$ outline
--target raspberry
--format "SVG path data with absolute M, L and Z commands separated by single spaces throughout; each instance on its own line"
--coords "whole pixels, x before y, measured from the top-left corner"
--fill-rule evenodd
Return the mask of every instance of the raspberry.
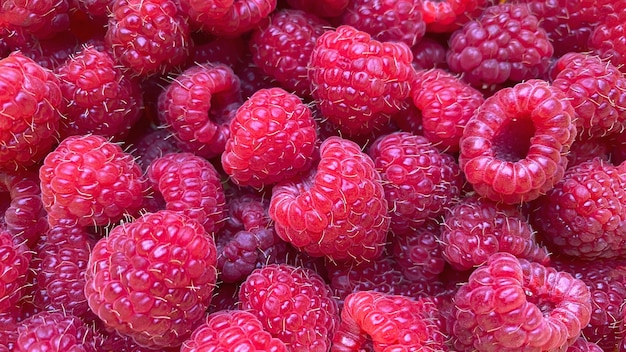
M 60 352 L 64 351 L 89 352 L 96 352 L 100 342 L 99 338 L 93 329 L 89 327 L 80 319 L 72 315 L 59 312 L 42 312 L 25 320 L 17 326 L 17 341 L 15 345 L 15 352 L 40 351 Z
M 421 10 L 425 22 L 428 26 L 427 28 L 428 32 L 451 32 L 457 29 L 472 18 L 482 13 L 484 7 L 491 3 L 487 0 L 423 0 Z
M 550 243 L 554 249 L 561 253 L 587 260 L 594 260 L 600 258 L 617 258 L 625 255 L 626 229 L 622 225 L 626 212 L 626 164 L 615 166 L 600 159 L 593 159 L 568 169 L 563 178 L 543 197 L 538 200 L 537 209 L 534 213 L 534 224 L 544 239 Z
M 21 30 L 38 38 L 48 38 L 69 28 L 69 19 L 70 1 L 66 0 L 6 0 L 1 2 L 0 11 L 0 27 L 5 27 L 9 29 L 15 28 Z
M 317 101 L 322 115 L 340 128 L 341 132 L 351 135 L 365 134 L 381 128 L 390 120 L 390 116 L 403 110 L 410 93 L 410 84 L 413 78 L 414 72 L 411 64 L 413 57 L 409 47 L 402 43 L 382 42 L 372 39 L 370 35 L 347 25 L 343 25 L 334 30 L 329 30 L 320 36 L 313 51 L 309 65 L 309 77 L 311 81 L 312 95 Z
M 18 52 L 13 52 L 7 57 L 0 60 L 0 112 L 4 122 L 0 127 L 0 169 L 18 169 L 30 166 L 40 161 L 52 148 L 56 141 L 61 114 L 57 110 L 63 101 L 58 81 L 54 74 Z
M 93 19 L 103 17 L 107 17 L 113 7 L 115 3 L 115 0 L 75 0 L 75 3 L 78 9 L 82 11 Z
M 44 235 L 35 249 L 37 254 L 33 258 L 31 267 L 33 267 L 35 278 L 33 303 L 39 309 L 49 311 L 60 311 L 80 317 L 84 316 L 89 309 L 84 293 L 85 283 L 85 273 L 91 250 L 96 242 L 82 228 L 75 228 L 53 227 Z
M 478 194 L 494 200 L 512 204 L 533 200 L 551 189 L 562 177 L 567 164 L 566 155 L 576 135 L 576 128 L 574 124 L 574 109 L 561 91 L 540 80 L 530 80 L 510 88 L 504 88 L 485 100 L 474 116 L 467 123 L 460 142 L 460 152 L 459 161 L 467 179 Z
M 381 175 L 391 218 L 390 230 L 395 234 L 400 234 L 412 231 L 422 225 L 429 219 L 438 217 L 460 195 L 463 182 L 460 168 L 452 156 L 439 152 L 424 136 L 416 136 L 406 132 L 396 132 L 379 138 L 373 143 L 369 150 L 369 154 L 373 159 L 377 170 Z
M 588 287 L 591 293 L 591 299 L 592 309 L 590 323 L 583 330 L 582 334 L 587 341 L 597 343 L 601 350 L 613 351 L 623 337 L 620 329 L 623 322 L 623 303 L 626 298 L 626 261 L 620 259 L 615 261 L 611 260 L 601 260 L 590 262 L 585 262 L 570 260 L 553 260 L 553 266 L 558 270 L 567 272 L 584 282 Z
M 252 55 L 244 57 L 242 64 L 238 68 L 236 72 L 237 76 L 240 78 L 242 95 L 244 99 L 247 99 L 254 94 L 257 90 L 274 88 L 279 84 L 274 78 L 266 74 L 257 66 L 253 63 Z
M 0 189 L 4 188 L 9 193 L 10 201 L 3 213 L 2 220 L 3 226 L 12 236 L 18 236 L 25 241 L 29 247 L 35 244 L 41 235 L 46 231 L 48 226 L 46 216 L 46 212 L 43 205 L 41 197 L 41 191 L 39 185 L 39 180 L 36 174 L 28 173 L 0 173 Z
M 491 201 L 487 199 L 470 196 L 451 207 L 444 217 L 440 238 L 443 254 L 446 260 L 457 270 L 468 270 L 484 264 L 492 254 L 500 252 L 510 253 L 516 257 L 547 264 L 549 259 L 547 250 L 535 241 L 533 228 L 522 213 L 517 207 Z
M 333 260 L 368 260 L 381 256 L 389 225 L 388 209 L 380 176 L 376 170 L 373 161 L 353 142 L 336 137 L 329 137 L 320 146 L 320 161 L 316 168 L 302 178 L 283 182 L 273 187 L 269 213 L 271 218 L 275 223 L 276 232 L 281 238 L 314 257 L 325 256 Z
M 421 5 L 421 1 L 417 0 L 352 0 L 342 15 L 342 24 L 352 26 L 357 29 L 368 33 L 375 39 L 382 42 L 387 41 L 391 41 L 402 42 L 411 47 L 418 43 L 424 35 L 426 30 L 426 25 L 422 18 Z
M 579 337 L 582 328 L 589 324 L 591 312 L 590 293 L 585 283 L 567 273 L 539 264 L 516 258 L 508 253 L 496 253 L 490 257 L 486 264 L 478 268 L 470 275 L 468 283 L 460 287 L 455 296 L 456 312 L 456 321 L 454 325 L 455 351 L 493 351 L 497 350 L 516 351 L 528 350 L 541 351 L 554 351 L 563 349 Z
M 208 314 L 226 310 L 238 310 L 238 295 L 239 283 L 230 283 L 220 282 L 214 293 L 207 311 Z
M 310 169 L 317 144 L 316 126 L 309 108 L 295 95 L 291 94 L 280 88 L 257 90 L 237 111 L 235 117 L 230 125 L 230 136 L 227 140 L 225 150 L 221 158 L 224 170 L 236 184 L 258 188 L 277 183 L 283 180 L 289 179 Z
M 616 159 L 617 155 L 610 150 L 610 144 L 608 139 L 591 138 L 591 139 L 584 138 L 584 139 L 574 141 L 567 156 L 568 160 L 568 169 L 583 162 L 593 160 L 591 159 L 598 158 L 607 161 Z
M 554 65 L 552 73 L 554 77 L 552 86 L 562 90 L 573 106 L 576 116 L 575 122 L 580 135 L 592 138 L 602 137 L 608 135 L 621 133 L 626 127 L 626 95 L 622 93 L 626 90 L 626 77 L 615 66 L 596 57 L 578 53 L 569 53 L 558 59 Z
M 138 83 L 125 76 L 108 53 L 99 51 L 93 47 L 89 46 L 74 55 L 60 67 L 56 71 L 60 80 L 60 87 L 63 94 L 65 106 L 61 110 L 66 118 L 61 121 L 60 133 L 62 138 L 72 135 L 91 134 L 98 134 L 105 137 L 116 137 L 121 140 L 127 135 L 131 127 L 140 117 L 143 102 Z
M 236 37 L 252 30 L 263 23 L 275 9 L 277 5 L 277 0 L 215 0 L 203 2 L 188 0 L 181 0 L 181 5 L 184 12 L 188 15 L 191 22 L 203 31 L 219 37 Z
M 595 343 L 591 342 L 588 342 L 585 338 L 581 336 L 575 340 L 573 344 L 568 347 L 567 352 L 603 352 L 604 350 L 599 346 Z M 610 347 L 613 348 L 613 346 Z
M 191 55 L 190 60 L 193 58 L 193 62 L 197 64 L 213 63 L 215 64 L 220 63 L 225 65 L 234 70 L 240 66 L 242 58 L 243 57 L 249 54 L 247 49 L 248 43 L 241 37 L 231 38 L 219 37 L 204 43 L 196 41 Z
M 81 44 L 75 36 L 62 33 L 51 38 L 34 40 L 31 42 L 17 48 L 21 53 L 37 62 L 40 66 L 54 71 L 67 60 L 79 49 Z
M 190 335 L 195 324 L 202 318 L 211 298 L 216 280 L 216 249 L 212 238 L 199 222 L 174 211 L 165 210 L 147 214 L 130 223 L 115 227 L 106 238 L 100 239 L 93 249 L 87 269 L 85 293 L 90 307 L 106 324 L 124 335 L 131 336 L 140 345 L 153 348 L 172 347 L 178 346 Z
M 124 152 L 119 145 L 110 142 L 98 135 L 71 136 L 60 143 L 54 151 L 47 155 L 39 172 L 44 207 L 48 213 L 48 221 L 51 226 L 102 226 L 119 221 L 127 214 L 132 214 L 142 206 L 145 187 L 141 170 L 131 155 Z
M 3 258 L 0 262 L 0 314 L 9 313 L 12 309 L 22 297 L 28 276 L 29 265 L 31 260 L 32 255 L 28 248 L 19 236 L 15 236 L 3 228 L 0 232 L 0 258 Z
M 553 48 L 544 29 L 540 27 L 537 17 L 531 14 L 527 6 L 520 4 L 506 4 L 488 7 L 480 17 L 465 24 L 463 28 L 454 32 L 449 41 L 449 50 L 447 54 L 447 63 L 452 71 L 462 73 L 465 80 L 476 87 L 484 87 L 502 84 L 509 82 L 519 82 L 530 79 L 540 77 L 548 68 L 550 58 L 553 54 Z
M 175 66 L 183 63 L 189 55 L 189 49 L 191 45 L 188 25 L 185 19 L 179 11 L 175 2 L 170 0 L 119 0 L 114 3 L 111 16 L 109 16 L 108 28 L 105 37 L 106 45 L 112 50 L 113 56 L 124 68 L 129 70 L 133 75 L 146 76 L 158 73 L 164 73 Z
M 239 297 L 241 309 L 250 311 L 260 320 L 264 328 L 274 337 L 282 340 L 290 351 L 310 351 L 314 352 L 329 351 L 332 337 L 339 322 L 337 304 L 332 295 L 329 288 L 318 274 L 306 268 L 294 267 L 284 264 L 272 264 L 262 268 L 254 270 L 240 286 Z
M 419 111 L 424 136 L 437 145 L 439 149 L 454 152 L 459 151 L 459 141 L 468 122 L 478 107 L 483 104 L 484 99 L 481 93 L 457 77 L 441 69 L 417 71 L 416 78 L 412 86 L 412 101 Z
M 432 220 L 427 222 L 423 225 L 408 233 L 400 235 L 396 235 L 391 238 L 391 253 L 403 274 L 406 278 L 412 281 L 428 282 L 437 279 L 444 270 L 446 261 L 443 256 L 441 246 L 439 241 L 441 230 L 441 226 Z
M 158 104 L 160 119 L 166 124 L 173 133 L 181 149 L 206 158 L 210 158 L 220 155 L 224 150 L 226 142 L 229 136 L 229 121 L 224 113 L 227 106 L 232 103 L 237 103 L 241 102 L 240 84 L 239 79 L 230 68 L 222 64 L 207 64 L 194 66 L 186 70 L 174 80 L 159 97 Z
M 619 67 L 622 72 L 626 72 L 626 29 L 623 24 L 626 22 L 626 0 L 617 0 L 609 3 L 612 5 L 610 11 L 606 10 L 602 11 L 600 22 L 595 27 L 589 38 L 589 46 L 592 51 L 604 59 L 608 59 L 614 66 Z
M 440 331 L 434 320 L 438 314 L 437 308 L 431 300 L 415 300 L 406 296 L 391 295 L 370 291 L 362 291 L 351 294 L 347 297 L 341 313 L 341 323 L 333 339 L 332 352 L 338 352 L 359 351 L 362 345 L 371 337 L 374 351 L 447 351 L 444 335 Z
M 290 7 L 310 13 L 323 18 L 330 18 L 337 17 L 341 15 L 348 5 L 350 0 L 322 0 L 318 1 L 300 0 L 285 0 Z
M 166 203 L 166 209 L 182 213 L 202 224 L 208 234 L 212 234 L 222 228 L 225 215 L 224 212 L 225 196 L 218 173 L 214 166 L 207 160 L 189 153 L 171 153 L 153 161 L 147 171 L 147 175 L 154 189 L 161 194 Z
M 324 33 L 329 24 L 313 15 L 299 10 L 285 9 L 276 12 L 270 16 L 270 20 L 266 24 L 254 31 L 249 43 L 250 49 L 254 63 L 265 73 L 278 81 L 285 89 L 303 97 L 310 95 L 310 83 L 307 73 L 307 66 L 317 39 Z
M 447 69 L 446 54 L 447 50 L 447 44 L 439 40 L 426 36 L 411 48 L 414 58 L 413 63 L 417 70 L 423 70 L 438 68 Z
M 181 352 L 194 352 L 214 350 L 234 350 L 259 351 L 286 352 L 287 348 L 283 342 L 279 339 L 271 337 L 269 333 L 263 329 L 263 325 L 254 314 L 244 311 L 231 310 L 233 311 L 222 311 L 207 316 L 206 322 L 195 330 L 190 339 L 184 342 L 181 348 Z
M 155 160 L 170 153 L 176 153 L 181 152 L 174 140 L 170 138 L 170 133 L 165 129 L 154 129 L 146 132 L 135 141 L 134 148 L 131 152 L 136 158 L 137 163 L 141 166 L 142 170 L 146 171 L 151 163 Z

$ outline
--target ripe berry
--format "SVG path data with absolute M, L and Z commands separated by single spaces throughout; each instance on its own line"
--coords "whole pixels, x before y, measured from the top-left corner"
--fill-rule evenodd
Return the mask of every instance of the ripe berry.
M 120 333 L 131 337 L 140 345 L 156 349 L 178 346 L 189 337 L 197 322 L 202 319 L 210 301 L 216 280 L 216 250 L 212 237 L 207 233 L 199 222 L 174 211 L 166 210 L 155 213 L 149 213 L 130 223 L 116 226 L 107 237 L 100 239 L 93 249 L 87 269 L 85 293 L 90 307 L 107 325 Z
M 318 1 L 302 0 L 285 0 L 290 7 L 307 12 L 323 18 L 329 18 L 336 17 L 341 15 L 348 5 L 350 0 L 322 0 Z
M 311 81 L 313 98 L 317 100 L 322 116 L 339 127 L 340 131 L 349 135 L 367 134 L 384 126 L 390 119 L 391 115 L 402 111 L 406 105 L 405 101 L 410 95 L 410 86 L 414 73 L 411 63 L 413 58 L 409 47 L 402 43 L 376 41 L 368 34 L 345 24 L 334 30 L 329 30 L 320 36 L 313 51 L 309 65 L 309 77 Z
M 491 1 L 485 0 L 422 0 L 421 10 L 425 22 L 428 26 L 427 28 L 428 32 L 434 32 L 447 33 L 452 32 L 457 29 L 465 23 L 481 14 L 486 6 L 490 5 Z
M 574 124 L 574 109 L 561 91 L 540 80 L 530 80 L 510 88 L 504 88 L 485 100 L 467 124 L 460 142 L 460 152 L 459 161 L 467 179 L 479 195 L 498 201 L 513 204 L 533 200 L 551 189 L 563 176 L 567 163 L 566 155 L 576 135 L 576 128 Z
M 56 34 L 67 30 L 70 22 L 69 19 L 70 1 L 66 0 L 6 0 L 1 2 L 0 11 L 0 24 L 10 30 L 14 30 L 23 31 L 28 34 L 38 38 L 50 38 Z
M 4 207 L 4 213 L 0 215 L 2 227 L 12 235 L 17 236 L 24 240 L 29 247 L 33 246 L 48 227 L 45 210 L 42 202 L 38 176 L 36 173 L 25 173 L 21 172 L 15 173 L 2 172 L 0 175 L 0 190 L 7 192 L 11 202 Z
M 623 24 L 626 22 L 626 0 L 617 0 L 612 2 L 604 1 L 612 6 L 602 11 L 600 21 L 595 27 L 589 38 L 589 46 L 591 50 L 602 58 L 608 60 L 615 66 L 620 68 L 622 72 L 626 72 L 626 29 Z
M 373 259 L 381 255 L 389 226 L 388 209 L 380 176 L 376 170 L 373 162 L 354 142 L 336 137 L 330 137 L 320 145 L 320 162 L 309 174 L 297 179 L 282 182 L 273 187 L 269 213 L 274 222 L 277 234 L 284 240 L 314 257 L 325 256 L 333 260 L 354 260 L 358 261 Z
M 316 126 L 309 108 L 296 95 L 291 94 L 280 88 L 257 90 L 238 110 L 230 125 L 230 131 L 224 152 L 221 157 L 224 170 L 236 184 L 258 188 L 277 183 L 283 180 L 287 180 L 310 169 L 317 146 Z
M 228 0 L 199 2 L 190 0 L 182 0 L 181 5 L 183 10 L 189 17 L 191 23 L 202 31 L 220 37 L 236 37 L 252 30 L 263 23 L 275 9 L 277 4 L 277 0 Z
M 140 208 L 143 202 L 145 187 L 141 170 L 131 155 L 124 152 L 119 145 L 110 142 L 98 135 L 88 135 L 86 136 L 71 136 L 60 143 L 54 151 L 47 155 L 39 172 L 44 207 L 48 213 L 48 221 L 51 226 L 104 226 L 118 221 L 128 214 L 132 214 Z
M 444 270 L 446 262 L 443 256 L 442 249 L 440 242 L 441 226 L 436 222 L 431 220 L 410 232 L 400 235 L 391 236 L 391 254 L 397 263 L 401 271 L 406 278 L 412 281 L 428 282 L 437 279 Z
M 78 317 L 60 312 L 42 312 L 30 317 L 19 324 L 17 328 L 17 340 L 15 344 L 15 352 L 45 351 L 54 352 L 63 352 L 67 351 L 86 352 L 96 352 L 100 343 L 100 339 L 92 328 L 88 326 Z
M 0 314 L 8 313 L 15 307 L 17 303 L 22 297 L 28 276 L 28 272 L 32 254 L 21 237 L 12 234 L 8 231 L 3 229 L 0 232 L 0 258 L 3 258 L 0 262 Z

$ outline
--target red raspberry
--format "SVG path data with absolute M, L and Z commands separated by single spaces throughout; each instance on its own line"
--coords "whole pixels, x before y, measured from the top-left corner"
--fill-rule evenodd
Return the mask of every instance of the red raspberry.
M 341 15 L 348 5 L 350 0 L 321 0 L 317 1 L 303 0 L 286 0 L 287 4 L 293 8 L 307 12 L 323 18 L 329 18 L 336 17 Z
M 154 189 L 161 194 L 166 203 L 166 209 L 179 212 L 201 223 L 208 234 L 212 234 L 223 227 L 225 196 L 218 172 L 212 164 L 205 159 L 189 153 L 171 153 L 153 161 L 147 171 L 147 175 Z
M 621 72 L 626 72 L 626 27 L 622 24 L 626 23 L 626 0 L 616 0 L 611 2 L 605 1 L 611 5 L 610 10 L 605 9 L 601 13 L 601 18 L 599 22 L 595 27 L 589 38 L 589 46 L 592 51 L 604 59 L 610 60 L 613 65 L 620 68 Z
M 379 138 L 373 143 L 369 150 L 369 154 L 372 158 L 377 170 L 381 175 L 391 218 L 390 230 L 395 234 L 400 234 L 412 231 L 420 226 L 430 219 L 437 218 L 460 195 L 463 184 L 463 180 L 460 168 L 452 156 L 439 152 L 428 139 L 422 136 L 418 136 L 405 132 L 396 132 Z
M 98 241 L 92 252 L 86 274 L 85 294 L 92 310 L 108 325 L 124 335 L 131 336 L 140 345 L 153 348 L 172 347 L 180 345 L 191 333 L 196 323 L 202 318 L 211 298 L 216 280 L 216 248 L 213 240 L 199 222 L 174 211 L 165 210 L 155 213 L 149 213 L 128 224 L 115 227 L 108 236 Z
M 15 346 L 15 352 L 45 351 L 56 352 L 72 351 L 81 352 L 96 352 L 100 342 L 99 338 L 93 329 L 85 324 L 81 319 L 73 315 L 60 312 L 41 312 L 25 320 L 18 325 L 17 330 L 17 340 Z
M 319 275 L 309 269 L 281 264 L 272 264 L 262 268 L 254 270 L 240 286 L 239 297 L 241 309 L 250 311 L 260 320 L 264 328 L 274 337 L 282 340 L 290 351 L 308 351 L 317 352 L 328 351 L 331 345 L 331 340 L 339 321 L 337 304 L 331 293 L 330 289 Z
M 277 0 L 219 0 L 203 1 L 181 0 L 181 5 L 183 10 L 189 17 L 192 24 L 203 31 L 218 37 L 236 37 L 252 30 L 263 23 L 275 9 L 277 5 Z
M 317 100 L 322 116 L 338 126 L 343 133 L 350 135 L 366 134 L 382 127 L 390 120 L 390 116 L 403 110 L 410 93 L 410 84 L 415 74 L 411 64 L 413 57 L 409 47 L 402 43 L 382 42 L 372 39 L 370 35 L 347 25 L 343 25 L 334 30 L 329 30 L 320 36 L 313 51 L 309 65 L 309 77 L 311 81 L 312 95 Z
M 549 259 L 547 250 L 536 242 L 533 229 L 519 208 L 501 203 L 496 203 L 484 198 L 470 196 L 451 207 L 444 217 L 440 238 L 444 258 L 457 270 L 468 270 L 484 264 L 492 254 L 500 252 L 510 253 L 516 257 L 538 262 L 546 265 Z
M 173 138 L 170 138 L 171 135 L 169 131 L 165 129 L 151 129 L 141 136 L 134 142 L 134 147 L 131 151 L 136 158 L 137 163 L 141 166 L 142 170 L 146 171 L 151 163 L 155 160 L 165 155 L 172 153 L 182 152 Z
M 552 73 L 554 77 L 552 86 L 562 90 L 574 108 L 576 115 L 575 122 L 580 135 L 590 138 L 602 137 L 608 135 L 621 133 L 626 127 L 626 94 L 622 94 L 626 89 L 626 76 L 610 63 L 602 60 L 600 58 L 579 53 L 569 53 L 558 59 L 554 65 Z
M 5 189 L 8 193 L 10 201 L 3 213 L 1 222 L 3 227 L 13 236 L 18 236 L 25 241 L 29 247 L 35 244 L 41 235 L 47 230 L 48 226 L 45 209 L 42 202 L 39 181 L 37 174 L 25 173 L 0 173 L 0 189 Z
M 412 281 L 428 282 L 437 279 L 444 270 L 446 262 L 443 256 L 442 249 L 439 241 L 441 230 L 441 226 L 434 221 L 430 221 L 408 233 L 391 237 L 391 253 L 403 274 L 406 278 Z
M 534 224 L 544 239 L 550 243 L 558 252 L 588 260 L 594 260 L 600 258 L 617 258 L 626 254 L 626 228 L 622 226 L 626 213 L 626 162 L 617 167 L 600 159 L 593 159 L 568 169 L 563 178 L 543 197 L 538 200 L 537 209 L 534 213 Z
M 69 28 L 69 19 L 70 1 L 66 0 L 5 0 L 1 2 L 0 11 L 0 27 L 5 27 L 9 29 L 13 29 L 22 30 L 29 34 L 39 38 L 48 38 L 58 33 L 65 31 Z
M 569 153 L 567 154 L 568 162 L 568 168 L 573 167 L 583 162 L 591 160 L 595 158 L 599 158 L 605 161 L 613 160 L 617 158 L 617 155 L 610 149 L 610 139 L 604 139 L 594 138 L 588 139 L 586 138 L 581 140 L 575 140 L 570 149 Z
M 185 71 L 169 84 L 165 91 L 159 96 L 158 109 L 162 122 L 166 124 L 173 133 L 181 149 L 198 155 L 207 158 L 218 156 L 223 152 L 229 135 L 229 121 L 225 112 L 229 104 L 241 102 L 240 84 L 239 79 L 230 68 L 222 64 L 212 64 L 208 63 L 191 67 Z
M 425 70 L 437 68 L 447 69 L 446 54 L 447 50 L 447 43 L 427 36 L 423 38 L 415 45 L 411 48 L 414 58 L 413 63 L 417 70 Z
M 494 351 L 498 350 L 515 351 L 555 351 L 564 349 L 578 338 L 582 328 L 589 324 L 591 312 L 590 293 L 585 283 L 567 273 L 539 264 L 516 258 L 508 253 L 496 253 L 490 257 L 486 264 L 478 268 L 470 275 L 468 283 L 460 287 L 455 296 L 456 312 L 456 321 L 454 325 L 455 351 Z
M 463 78 L 476 87 L 485 87 L 537 78 L 547 71 L 550 59 L 553 54 L 553 48 L 544 29 L 540 27 L 538 19 L 530 11 L 526 5 L 505 3 L 487 8 L 480 17 L 465 24 L 463 28 L 453 33 L 449 41 L 449 50 L 447 56 L 447 62 L 451 70 L 455 72 L 463 73 Z
M 61 110 L 66 118 L 61 121 L 60 133 L 62 138 L 72 135 L 97 134 L 108 138 L 113 137 L 123 139 L 140 116 L 143 103 L 138 83 L 125 76 L 109 54 L 88 46 L 78 53 L 74 55 L 60 67 L 56 71 L 60 80 L 60 87 L 64 97 L 65 106 Z
M 124 152 L 119 145 L 110 142 L 98 135 L 69 137 L 60 143 L 54 151 L 47 155 L 39 172 L 44 207 L 48 213 L 48 221 L 51 226 L 102 226 L 119 221 L 127 214 L 132 214 L 140 208 L 143 202 L 145 188 L 141 170 L 131 155 Z
M 601 260 L 590 262 L 586 262 L 574 260 L 554 260 L 553 265 L 557 270 L 564 271 L 585 282 L 591 293 L 591 299 L 592 309 L 590 323 L 583 330 L 582 334 L 588 341 L 597 343 L 601 347 L 600 351 L 614 351 L 623 337 L 620 330 L 623 323 L 624 301 L 626 297 L 626 261 L 621 260 Z
M 82 11 L 86 14 L 93 20 L 98 18 L 107 17 L 113 7 L 115 3 L 115 0 L 74 0 L 75 3 L 78 9 Z
M 310 95 L 310 84 L 307 71 L 310 58 L 317 39 L 325 32 L 325 28 L 330 26 L 327 22 L 318 18 L 312 14 L 297 10 L 285 9 L 274 13 L 266 24 L 254 31 L 249 43 L 250 49 L 254 63 L 265 73 L 275 79 L 287 90 L 303 97 Z
M 391 41 L 402 42 L 411 47 L 418 43 L 424 35 L 426 30 L 426 25 L 422 18 L 421 5 L 421 0 L 352 0 L 342 15 L 342 24 L 352 26 L 357 29 L 368 33 L 375 39 L 382 42 L 387 41 Z
M 0 61 L 0 113 L 4 122 L 0 126 L 0 168 L 7 169 L 18 169 L 30 166 L 40 161 L 52 148 L 56 141 L 59 123 L 61 116 L 57 109 L 61 106 L 62 97 L 58 81 L 54 74 L 18 52 L 14 52 Z
M 447 351 L 445 344 L 445 337 L 436 325 L 435 318 L 438 314 L 436 305 L 431 300 L 415 300 L 406 296 L 391 295 L 370 291 L 361 291 L 352 294 L 347 297 L 341 313 L 341 323 L 333 339 L 332 352 L 350 352 L 359 351 L 369 337 L 372 341 L 374 351 Z
M 258 90 L 238 109 L 235 116 L 230 125 L 230 136 L 226 143 L 226 147 L 221 159 L 224 170 L 236 184 L 258 188 L 273 184 L 289 179 L 310 169 L 317 144 L 316 126 L 310 109 L 295 95 L 291 94 L 280 88 Z
M 208 42 L 204 43 L 196 41 L 190 58 L 196 64 L 214 63 L 215 64 L 220 63 L 225 65 L 234 70 L 241 65 L 242 58 L 249 54 L 248 49 L 248 42 L 242 37 L 229 38 L 225 37 L 219 37 L 209 40 Z
M 412 101 L 419 111 L 424 136 L 427 138 L 441 150 L 455 152 L 459 151 L 459 141 L 466 125 L 477 109 L 484 101 L 483 95 L 459 78 L 441 69 L 421 70 L 417 71 L 416 79 L 412 86 Z
M 9 231 L 2 229 L 0 232 L 0 258 L 3 258 L 0 262 L 0 314 L 9 313 L 15 307 L 17 303 L 22 297 L 28 276 L 29 267 L 32 255 L 28 248 L 23 241 L 21 237 L 13 235 Z
M 90 254 L 95 242 L 86 231 L 81 228 L 75 228 L 53 227 L 45 234 L 36 248 L 36 254 L 32 261 L 35 277 L 33 290 L 34 292 L 33 303 L 39 309 L 47 311 L 60 311 L 80 317 L 84 316 L 88 312 L 89 308 L 84 292 L 85 284 L 85 273 Z
M 115 2 L 109 20 L 108 27 L 105 37 L 106 45 L 112 50 L 113 56 L 124 68 L 129 70 L 133 75 L 146 76 L 157 73 L 164 73 L 173 67 L 183 63 L 189 55 L 190 39 L 190 31 L 185 18 L 179 11 L 175 2 L 171 0 L 120 0 Z
M 273 188 L 269 211 L 270 217 L 274 220 L 277 234 L 284 240 L 315 257 L 325 256 L 333 260 L 367 260 L 376 258 L 381 255 L 389 226 L 388 209 L 380 176 L 376 170 L 373 161 L 353 142 L 336 137 L 330 137 L 321 144 L 320 151 L 321 160 L 315 169 L 300 179 L 280 183 Z
M 181 352 L 219 351 L 235 351 L 244 350 L 253 352 L 256 351 L 287 352 L 288 350 L 284 343 L 280 339 L 274 338 L 264 329 L 262 324 L 255 315 L 246 311 L 231 310 L 218 312 L 207 316 L 206 322 L 196 329 L 188 340 L 184 342 L 181 348 Z
M 572 344 L 567 348 L 567 352 L 603 352 L 604 350 L 597 344 L 592 342 L 588 342 L 585 338 L 581 336 L 575 340 L 573 344 Z M 613 348 L 613 346 L 610 347 Z
M 510 88 L 504 88 L 485 100 L 466 126 L 460 142 L 460 154 L 459 161 L 467 179 L 479 195 L 510 204 L 525 202 L 535 199 L 549 190 L 562 178 L 567 162 L 566 155 L 576 135 L 576 128 L 574 124 L 574 111 L 570 103 L 561 91 L 540 80 L 530 80 Z
M 269 89 L 278 86 L 279 84 L 274 78 L 264 73 L 259 67 L 255 65 L 251 54 L 244 57 L 241 64 L 236 71 L 237 76 L 240 78 L 242 95 L 245 101 L 257 91 L 261 89 Z
M 421 10 L 424 20 L 428 26 L 427 28 L 428 32 L 452 32 L 471 19 L 480 15 L 486 6 L 490 5 L 493 1 L 485 0 L 423 0 Z
M 80 48 L 81 42 L 73 35 L 69 35 L 65 33 L 61 33 L 51 38 L 45 39 L 38 39 L 17 48 L 21 53 L 37 62 L 40 66 L 54 71 L 73 55 Z

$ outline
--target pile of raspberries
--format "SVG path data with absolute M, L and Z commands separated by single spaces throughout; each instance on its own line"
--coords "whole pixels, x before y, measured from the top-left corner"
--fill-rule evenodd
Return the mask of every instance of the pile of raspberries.
M 0 351 L 71 352 L 373 352 L 626 352 L 626 0 L 1 0 L 0 5 Z

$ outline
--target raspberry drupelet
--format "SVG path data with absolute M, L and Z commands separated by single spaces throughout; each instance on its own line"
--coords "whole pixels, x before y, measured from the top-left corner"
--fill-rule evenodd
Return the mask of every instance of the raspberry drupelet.
M 533 79 L 510 88 L 504 88 L 485 100 L 467 124 L 460 141 L 460 152 L 459 161 L 467 180 L 478 194 L 496 201 L 512 204 L 534 200 L 552 188 L 563 176 L 567 163 L 566 156 L 577 132 L 574 122 L 575 114 L 571 104 L 560 90 L 551 86 L 545 81 Z

